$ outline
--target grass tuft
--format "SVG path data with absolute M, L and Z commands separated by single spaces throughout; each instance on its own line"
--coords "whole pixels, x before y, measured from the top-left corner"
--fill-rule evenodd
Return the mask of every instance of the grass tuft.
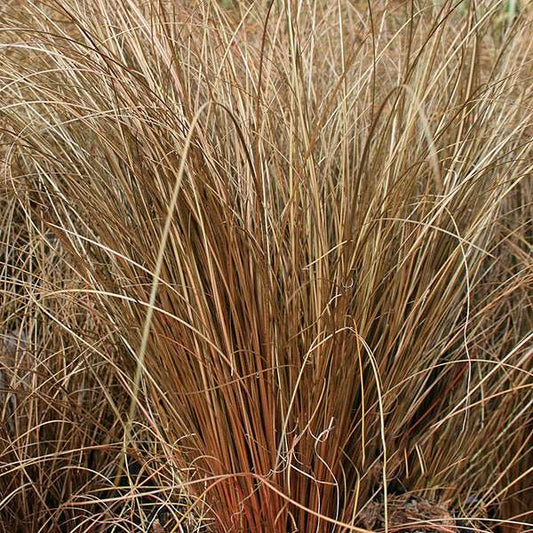
M 474 2 L 292 2 L 170 2 L 166 0 L 23 0 L 0 7 L 2 216 L 0 225 L 2 353 L 0 371 L 0 524 L 8 531 L 271 531 L 485 531 L 531 527 L 532 421 L 531 197 L 533 104 L 530 22 L 518 3 L 489 0 Z

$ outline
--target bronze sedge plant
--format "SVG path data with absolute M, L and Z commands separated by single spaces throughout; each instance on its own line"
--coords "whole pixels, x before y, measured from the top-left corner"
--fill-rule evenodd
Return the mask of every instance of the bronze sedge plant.
M 117 454 L 117 419 L 101 390 L 108 390 L 108 396 L 116 396 L 116 379 L 107 369 L 102 355 L 94 356 L 104 344 L 105 333 L 84 306 L 84 301 L 76 301 L 65 292 L 79 283 L 79 278 L 69 276 L 64 264 L 64 254 L 57 253 L 57 242 L 44 227 L 32 225 L 14 198 L 2 202 L 2 224 L 0 230 L 0 250 L 2 265 L 2 285 L 0 295 L 1 329 L 0 350 L 0 531 L 64 531 L 67 525 L 72 530 L 102 507 L 89 502 L 92 492 L 105 486 L 106 473 Z M 86 506 L 74 506 L 71 501 L 82 495 L 87 498 Z M 41 294 L 58 291 L 61 295 L 43 300 Z M 12 195 L 3 187 L 4 199 Z
M 182 515 L 188 503 L 162 450 L 164 445 L 157 427 L 136 424 L 132 433 L 136 446 L 127 446 L 124 460 L 122 412 L 127 409 L 127 399 L 132 390 L 132 384 L 124 370 L 118 334 L 112 324 L 98 312 L 98 305 L 56 238 L 39 220 L 26 216 L 32 207 L 28 199 L 28 191 L 19 184 L 16 188 L 2 187 L 0 238 L 1 275 L 0 310 L 2 334 L 0 338 L 0 532 L 63 532 L 144 531 L 163 511 L 168 515 L 178 512 Z M 117 484 L 117 466 L 122 458 L 123 467 Z M 139 410 L 150 419 L 150 413 L 141 405 Z
M 496 37 L 492 29 L 504 3 L 490 0 L 471 3 L 380 2 L 361 5 L 348 2 L 237 2 L 228 8 L 214 1 L 184 3 L 98 0 L 22 2 L 15 13 L 3 14 L 2 119 L 10 149 L 4 165 L 7 179 L 28 191 L 28 214 L 61 241 L 83 286 L 69 294 L 93 295 L 99 313 L 117 329 L 127 355 L 111 369 L 130 384 L 129 406 L 119 414 L 124 449 L 137 444 L 133 425 L 156 423 L 170 464 L 193 500 L 173 530 L 193 511 L 207 509 L 213 531 L 359 531 L 368 506 L 381 501 L 385 531 L 414 528 L 416 523 L 390 523 L 394 492 L 405 491 L 469 515 L 480 530 L 483 506 L 490 509 L 489 524 L 526 525 L 531 443 L 531 269 L 527 225 L 530 202 L 532 105 L 530 30 L 519 18 Z M 427 517 L 427 529 L 450 530 L 448 522 Z

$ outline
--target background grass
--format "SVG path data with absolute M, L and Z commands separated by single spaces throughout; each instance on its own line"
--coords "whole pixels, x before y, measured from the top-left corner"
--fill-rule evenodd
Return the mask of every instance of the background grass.
M 2 7 L 1 125 L 2 131 L 1 317 L 3 334 L 0 461 L 0 522 L 6 531 L 314 531 L 510 530 L 531 527 L 531 278 L 532 68 L 527 7 L 497 1 L 449 2 L 199 2 L 80 0 L 31 2 L 23 0 Z

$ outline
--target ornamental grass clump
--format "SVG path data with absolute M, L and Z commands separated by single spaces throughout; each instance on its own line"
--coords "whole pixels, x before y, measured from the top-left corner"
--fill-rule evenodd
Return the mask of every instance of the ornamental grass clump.
M 129 531 L 451 531 L 530 527 L 532 382 L 531 347 L 531 194 L 533 113 L 530 26 L 518 11 L 509 18 L 506 2 L 292 2 L 184 2 L 125 0 L 23 0 L 1 11 L 3 65 L 0 71 L 3 185 L 7 203 L 20 219 L 2 217 L 3 325 L 16 358 L 32 357 L 33 366 L 24 394 L 5 386 L 3 416 L 28 429 L 3 438 L 0 451 L 1 518 L 11 521 L 9 501 L 24 474 L 34 489 L 41 473 L 81 470 L 83 479 L 61 481 L 61 492 L 45 499 L 41 488 L 26 495 L 47 521 L 35 521 L 20 531 L 74 531 Z M 53 448 L 20 444 L 46 425 Z M 31 419 L 18 404 L 32 397 Z M 60 403 L 53 416 L 42 402 Z M 90 500 L 94 515 L 80 519 Z

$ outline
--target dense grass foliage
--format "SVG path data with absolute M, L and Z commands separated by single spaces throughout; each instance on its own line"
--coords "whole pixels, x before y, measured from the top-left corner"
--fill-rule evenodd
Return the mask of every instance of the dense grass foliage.
M 381 1 L 177 2 L 166 0 L 19 0 L 0 7 L 2 64 L 0 68 L 1 256 L 0 521 L 6 532 L 143 531 L 293 532 L 517 530 L 531 526 L 532 421 L 531 196 L 533 113 L 531 27 L 517 2 Z

